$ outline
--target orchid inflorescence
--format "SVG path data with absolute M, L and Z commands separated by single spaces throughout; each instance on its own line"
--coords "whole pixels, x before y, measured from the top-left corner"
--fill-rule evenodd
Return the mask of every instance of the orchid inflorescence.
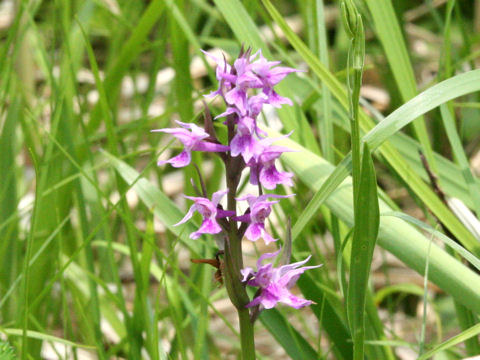
M 265 229 L 265 221 L 270 214 L 272 206 L 290 195 L 264 194 L 263 189 L 274 190 L 277 185 L 292 186 L 292 173 L 278 171 L 275 162 L 283 152 L 292 151 L 288 148 L 272 144 L 278 139 L 266 138 L 267 134 L 257 125 L 257 118 L 266 104 L 279 108 L 284 104 L 292 105 L 291 100 L 276 93 L 274 87 L 287 75 L 298 70 L 280 66 L 278 61 L 267 61 L 260 50 L 253 55 L 250 50 L 242 50 L 232 66 L 224 58 L 218 58 L 206 52 L 203 53 L 217 63 L 216 76 L 220 87 L 206 97 L 222 96 L 227 106 L 226 111 L 214 118 L 225 118 L 224 124 L 228 127 L 228 145 L 221 144 L 216 136 L 211 117 L 207 107 L 205 113 L 205 124 L 203 129 L 197 125 L 176 121 L 182 127 L 152 130 L 170 134 L 179 140 L 184 147 L 180 154 L 166 161 L 159 161 L 158 166 L 168 162 L 174 167 L 184 167 L 191 163 L 191 151 L 213 152 L 220 155 L 226 166 L 227 189 L 215 192 L 210 201 L 205 190 L 196 197 L 184 196 L 194 202 L 183 219 L 175 225 L 183 224 L 191 218 L 196 210 L 204 217 L 200 228 L 191 234 L 189 238 L 196 239 L 203 234 L 224 234 L 225 256 L 235 260 L 230 262 L 232 271 L 226 271 L 232 278 L 226 281 L 239 282 L 243 288 L 247 285 L 259 288 L 252 301 L 240 301 L 244 307 L 257 307 L 257 310 L 273 308 L 279 301 L 296 309 L 312 304 L 312 301 L 300 298 L 292 294 L 289 290 L 305 270 L 321 266 L 303 266 L 309 259 L 290 264 L 285 264 L 275 267 L 273 263 L 261 264 L 264 260 L 277 257 L 280 251 L 264 254 L 258 259 L 256 271 L 249 267 L 243 268 L 242 253 L 236 253 L 234 249 L 242 249 L 231 244 L 236 241 L 240 242 L 244 236 L 252 242 L 262 238 L 266 244 L 276 241 Z M 241 174 L 246 167 L 250 169 L 249 182 L 259 188 L 259 195 L 236 196 Z M 232 302 L 238 306 L 238 298 L 242 299 L 242 294 L 236 294 L 239 288 L 231 285 L 229 293 Z M 236 201 L 246 201 L 249 207 L 243 215 L 237 214 Z M 228 195 L 228 209 L 224 209 L 219 203 L 224 195 Z

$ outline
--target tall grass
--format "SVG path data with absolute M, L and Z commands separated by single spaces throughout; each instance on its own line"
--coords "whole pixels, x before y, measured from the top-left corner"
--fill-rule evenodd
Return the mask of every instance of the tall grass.
M 405 359 L 406 348 L 413 358 L 457 359 L 479 354 L 480 246 L 476 214 L 480 209 L 478 163 L 480 69 L 478 63 L 479 2 L 472 0 L 424 1 L 354 0 L 365 36 L 349 32 L 342 23 L 341 2 L 316 0 L 279 1 L 199 0 L 166 1 L 88 0 L 59 0 L 51 1 L 4 1 L 0 11 L 0 238 L 0 359 L 81 358 L 115 359 L 227 359 L 241 356 L 238 324 L 224 287 L 214 281 L 215 269 L 189 262 L 192 258 L 212 258 L 217 250 L 214 238 L 190 240 L 197 219 L 181 227 L 173 227 L 185 214 L 181 193 L 191 193 L 199 178 L 193 165 L 181 170 L 156 166 L 157 159 L 177 149 L 173 141 L 149 130 L 170 126 L 173 120 L 202 123 L 203 96 L 216 86 L 215 71 L 199 49 L 220 50 L 233 59 L 243 46 L 261 50 L 270 59 L 307 71 L 289 76 L 276 88 L 281 95 L 292 98 L 294 105 L 263 114 L 265 128 L 272 137 L 295 130 L 290 138 L 277 142 L 300 151 L 282 155 L 282 165 L 295 174 L 294 198 L 281 202 L 270 225 L 276 237 L 285 242 L 287 218 L 292 222 L 292 259 L 306 258 L 307 253 L 324 266 L 301 275 L 297 290 L 316 304 L 300 311 L 281 307 L 263 312 L 255 326 L 257 358 L 330 359 Z M 223 186 L 223 170 L 218 158 L 194 154 L 194 160 L 206 175 L 209 194 Z M 245 261 L 250 264 L 263 245 L 248 245 Z M 207 104 L 214 117 L 225 110 L 217 101 Z M 452 197 L 464 203 L 462 210 L 451 211 Z M 426 155 L 423 165 L 419 151 Z

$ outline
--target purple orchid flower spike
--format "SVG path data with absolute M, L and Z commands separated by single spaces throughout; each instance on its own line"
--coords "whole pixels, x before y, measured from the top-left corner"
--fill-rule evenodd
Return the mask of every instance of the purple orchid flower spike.
M 183 151 L 178 155 L 168 160 L 162 161 L 158 161 L 156 165 L 162 165 L 166 163 L 170 163 L 174 167 L 178 168 L 187 166 L 191 161 L 191 151 L 220 152 L 229 151 L 231 147 L 206 141 L 204 140 L 210 136 L 206 131 L 193 123 L 184 123 L 179 121 L 175 121 L 183 128 L 168 128 L 152 130 L 152 132 L 162 132 L 171 134 L 179 140 L 184 146 Z
M 203 221 L 200 227 L 197 231 L 190 234 L 190 239 L 197 239 L 203 234 L 216 234 L 222 231 L 222 227 L 218 224 L 217 219 L 233 216 L 235 215 L 235 211 L 229 211 L 218 208 L 218 205 L 223 196 L 228 193 L 228 189 L 216 192 L 212 195 L 212 200 L 201 197 L 197 197 L 185 196 L 185 198 L 192 200 L 195 202 L 190 208 L 184 218 L 179 222 L 172 226 L 177 226 L 186 222 L 192 217 L 194 212 L 197 211 L 202 215 Z
M 265 221 L 271 212 L 271 206 L 279 202 L 280 201 L 268 201 L 267 198 L 287 198 L 295 195 L 294 194 L 288 195 L 266 194 L 260 196 L 248 195 L 235 199 L 241 201 L 246 200 L 249 205 L 250 213 L 233 218 L 238 221 L 249 223 L 249 224 L 245 232 L 245 237 L 252 241 L 256 241 L 262 237 L 266 244 L 276 241 L 265 229 Z
M 320 267 L 321 265 L 308 266 L 300 267 L 308 262 L 311 256 L 302 261 L 291 264 L 285 265 L 275 268 L 272 263 L 267 263 L 266 265 L 262 265 L 263 260 L 275 257 L 279 254 L 280 250 L 276 252 L 263 254 L 257 261 L 257 272 L 251 268 L 247 267 L 241 270 L 244 282 L 251 286 L 259 287 L 260 291 L 259 295 L 246 305 L 246 307 L 252 307 L 258 305 L 266 309 L 272 308 L 280 302 L 297 309 L 313 304 L 313 301 L 300 298 L 292 294 L 290 290 L 295 284 L 301 274 L 307 270 Z

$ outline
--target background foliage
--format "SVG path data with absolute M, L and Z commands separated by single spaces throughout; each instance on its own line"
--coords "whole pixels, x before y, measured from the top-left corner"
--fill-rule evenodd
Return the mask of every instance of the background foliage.
M 170 126 L 174 120 L 202 123 L 203 96 L 216 86 L 215 73 L 200 48 L 235 58 L 242 44 L 262 49 L 266 57 L 307 72 L 291 75 L 276 89 L 293 100 L 295 105 L 262 114 L 270 134 L 294 132 L 283 144 L 302 151 L 283 155 L 283 166 L 296 174 L 295 197 L 280 203 L 270 227 L 277 238 L 285 239 L 287 217 L 292 221 L 293 259 L 313 254 L 312 263 L 326 264 L 303 275 L 297 290 L 317 304 L 297 312 L 284 307 L 264 312 L 256 324 L 257 358 L 351 359 L 353 349 L 346 307 L 351 251 L 351 229 L 354 224 L 347 83 L 348 36 L 343 26 L 338 2 L 317 0 L 280 1 L 232 0 L 82 0 L 25 1 L 3 0 L 0 4 L 0 326 L 0 359 L 76 358 L 233 359 L 240 354 L 236 318 L 224 288 L 213 281 L 214 269 L 189 263 L 191 258 L 211 258 L 216 250 L 214 239 L 189 240 L 194 224 L 179 228 L 170 226 L 183 217 L 186 205 L 180 193 L 193 194 L 190 178 L 198 179 L 194 168 L 156 167 L 156 161 L 177 151 L 179 144 L 149 130 Z M 480 227 L 472 212 L 480 212 L 479 169 L 480 69 L 480 0 L 357 0 L 365 28 L 365 65 L 359 112 L 360 140 L 372 149 L 378 187 L 365 179 L 366 199 L 379 198 L 379 237 L 372 260 L 366 255 L 360 260 L 373 263 L 369 281 L 360 290 L 366 293 L 365 352 L 368 359 L 458 359 L 479 354 L 480 270 Z M 195 155 L 194 160 L 204 172 L 210 194 L 224 185 L 221 162 L 212 155 Z M 264 245 L 245 243 L 247 263 Z M 357 216 L 357 227 L 367 229 L 377 220 L 367 216 Z M 214 115 L 224 112 L 220 101 L 207 104 Z M 418 152 L 424 153 L 429 172 L 438 178 L 438 185 L 433 184 Z

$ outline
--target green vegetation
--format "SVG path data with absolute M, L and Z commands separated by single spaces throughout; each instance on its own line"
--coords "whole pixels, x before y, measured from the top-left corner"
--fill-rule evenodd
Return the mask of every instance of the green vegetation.
M 254 264 L 257 255 L 284 245 L 291 220 L 292 263 L 313 255 L 310 264 L 325 264 L 302 275 L 293 291 L 316 304 L 297 310 L 282 306 L 263 311 L 254 326 L 257 359 L 459 359 L 480 354 L 480 224 L 473 214 L 480 212 L 480 125 L 480 0 L 349 0 L 344 2 L 321 0 L 162 0 L 140 1 L 116 0 L 4 1 L 0 7 L 0 360 L 53 358 L 74 359 L 84 356 L 101 359 L 229 359 L 241 356 L 238 320 L 224 287 L 214 280 L 215 269 L 189 260 L 214 258 L 218 249 L 213 235 L 191 240 L 188 235 L 198 228 L 200 216 L 179 227 L 172 226 L 184 217 L 188 205 L 179 194 L 193 195 L 195 187 L 202 188 L 195 167 L 156 166 L 156 161 L 178 154 L 178 142 L 152 129 L 171 127 L 174 120 L 203 124 L 204 100 L 214 117 L 226 110 L 222 102 L 202 97 L 216 88 L 215 67 L 200 49 L 235 59 L 242 46 L 262 50 L 266 59 L 305 71 L 288 75 L 275 89 L 295 104 L 262 114 L 263 128 L 274 138 L 295 130 L 291 136 L 275 143 L 298 151 L 281 155 L 282 166 L 295 174 L 293 189 L 277 186 L 276 194 L 296 193 L 295 197 L 282 200 L 273 211 L 269 229 L 278 242 L 269 246 L 244 240 L 246 266 Z M 213 154 L 193 153 L 193 161 L 202 170 L 208 195 L 226 186 L 221 160 Z M 225 127 L 217 126 L 218 138 L 227 139 Z

